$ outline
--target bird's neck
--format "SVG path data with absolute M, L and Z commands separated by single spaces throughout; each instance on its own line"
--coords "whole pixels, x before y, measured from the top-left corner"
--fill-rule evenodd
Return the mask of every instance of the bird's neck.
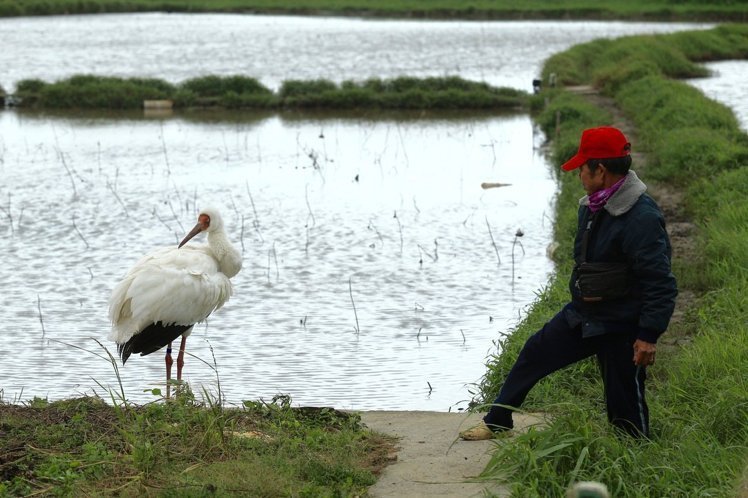
M 208 245 L 219 263 L 220 271 L 230 278 L 234 276 L 240 271 L 242 264 L 241 254 L 237 251 L 228 239 L 224 230 L 218 230 L 208 234 Z

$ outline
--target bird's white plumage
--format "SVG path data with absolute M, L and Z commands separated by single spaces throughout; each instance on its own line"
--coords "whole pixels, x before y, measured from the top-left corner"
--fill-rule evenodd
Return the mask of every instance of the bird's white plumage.
M 165 248 L 157 249 L 142 257 L 114 289 L 111 296 L 109 314 L 113 325 L 110 338 L 119 344 L 126 342 L 134 335 L 153 323 L 189 325 L 203 321 L 214 311 L 220 308 L 231 297 L 232 287 L 228 278 L 219 271 L 219 265 L 208 246 L 191 245 L 180 248 Z
M 190 326 L 204 320 L 213 312 L 223 306 L 232 294 L 232 286 L 229 279 L 240 271 L 242 264 L 241 255 L 229 241 L 224 230 L 223 220 L 217 210 L 208 208 L 201 211 L 200 221 L 182 244 L 201 231 L 208 232 L 208 244 L 192 244 L 153 250 L 139 260 L 113 290 L 109 304 L 109 316 L 113 326 L 109 338 L 122 345 L 151 325 L 159 322 L 163 325 L 181 325 Z M 182 334 L 189 335 L 190 329 Z

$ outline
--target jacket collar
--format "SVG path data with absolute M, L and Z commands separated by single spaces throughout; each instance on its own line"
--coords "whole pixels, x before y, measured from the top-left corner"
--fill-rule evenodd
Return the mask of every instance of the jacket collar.
M 618 216 L 627 212 L 636 202 L 647 189 L 646 185 L 641 181 L 633 170 L 630 170 L 626 176 L 623 184 L 610 198 L 605 205 L 604 209 L 613 216 Z M 586 195 L 579 200 L 580 206 L 589 206 L 589 196 Z

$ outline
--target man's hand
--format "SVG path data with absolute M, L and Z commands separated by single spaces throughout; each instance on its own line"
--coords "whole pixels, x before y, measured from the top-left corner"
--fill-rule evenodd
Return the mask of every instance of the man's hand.
M 633 360 L 634 364 L 638 366 L 648 366 L 654 364 L 655 360 L 656 345 L 637 338 L 633 346 L 634 353 Z

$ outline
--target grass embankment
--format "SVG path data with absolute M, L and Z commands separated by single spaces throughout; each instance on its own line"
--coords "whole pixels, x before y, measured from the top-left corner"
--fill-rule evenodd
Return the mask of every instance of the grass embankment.
M 388 80 L 372 79 L 361 82 L 346 81 L 339 84 L 326 80 L 298 81 L 285 81 L 277 92 L 273 92 L 253 78 L 241 76 L 208 76 L 191 79 L 176 86 L 159 79 L 103 77 L 82 75 L 51 83 L 35 79 L 23 80 L 18 83 L 15 96 L 20 99 L 19 107 L 58 109 L 138 109 L 143 107 L 144 100 L 172 100 L 175 108 L 215 107 L 231 109 L 278 109 L 301 108 L 358 109 L 515 109 L 524 107 L 528 99 L 528 93 L 509 88 L 496 88 L 484 83 L 470 81 L 457 77 L 441 77 L 423 78 L 401 77 Z
M 686 261 L 674 253 L 674 269 L 681 288 L 697 291 L 700 301 L 669 333 L 690 335 L 693 342 L 664 357 L 650 372 L 648 398 L 652 420 L 652 441 L 639 442 L 617 437 L 607 423 L 597 365 L 593 360 L 585 361 L 542 381 L 531 394 L 524 409 L 550 411 L 554 418 L 548 429 L 531 431 L 498 448 L 488 472 L 497 480 L 508 473 L 517 496 L 560 496 L 571 481 L 596 480 L 604 482 L 616 497 L 663 496 L 734 496 L 748 455 L 748 322 L 748 138 L 729 109 L 704 97 L 698 90 L 671 78 L 703 75 L 704 70 L 692 61 L 748 57 L 748 26 L 732 25 L 706 31 L 589 42 L 549 58 L 543 74 L 556 73 L 563 84 L 593 84 L 613 99 L 635 125 L 639 141 L 633 148 L 647 152 L 648 164 L 641 172 L 646 181 L 660 180 L 685 190 L 686 210 L 698 227 L 698 259 Z M 513 334 L 502 343 L 503 352 L 491 361 L 482 391 L 490 403 L 526 338 L 564 305 L 568 298 L 567 281 L 571 266 L 571 245 L 576 223 L 577 198 L 583 194 L 575 174 L 561 175 L 556 236 L 560 244 L 557 275 Z M 576 151 L 581 129 L 609 123 L 612 118 L 580 97 L 561 90 L 540 95 L 550 100 L 536 118 L 549 136 L 554 136 L 557 112 L 562 123 L 553 143 L 553 161 L 557 166 Z
M 331 409 L 291 408 L 288 398 L 281 398 L 270 403 L 246 402 L 242 409 L 226 409 L 214 403 L 199 404 L 187 390 L 168 403 L 155 403 L 144 406 L 112 406 L 97 398 L 84 398 L 50 403 L 37 399 L 25 405 L 0 404 L 0 496 L 98 496 L 112 494 L 120 496 L 352 496 L 361 495 L 375 480 L 375 471 L 384 464 L 387 452 L 391 451 L 391 443 L 362 429 L 357 415 L 342 413 Z
M 619 20 L 623 19 L 666 20 L 729 20 L 738 21 L 748 19 L 748 4 L 726 0 L 699 1 L 695 0 L 661 0 L 657 1 L 637 0 L 622 2 L 615 0 L 527 0 L 521 3 L 514 0 L 474 0 L 470 2 L 455 0 L 352 0 L 87 0 L 25 0 L 21 2 L 14 0 L 0 0 L 0 16 L 43 15 L 87 13 L 154 11 L 183 12 L 250 12 L 315 15 L 350 15 L 427 18 L 508 19 L 560 19 L 571 18 Z

